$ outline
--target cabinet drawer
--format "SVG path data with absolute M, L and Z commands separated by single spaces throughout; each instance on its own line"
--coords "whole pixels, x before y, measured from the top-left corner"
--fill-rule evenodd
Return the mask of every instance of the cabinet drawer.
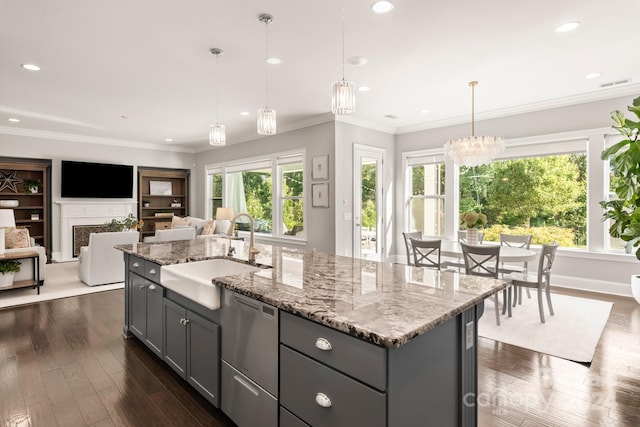
M 280 341 L 298 351 L 364 382 L 382 391 L 386 390 L 386 350 L 382 348 L 313 322 L 281 311 Z M 328 348 L 329 345 L 331 350 L 323 350 L 319 347 Z
M 298 418 L 283 407 L 280 407 L 280 418 L 279 427 L 309 427 L 309 425 L 305 423 Z
M 221 367 L 221 410 L 240 427 L 251 427 L 255 426 L 268 427 L 276 427 L 278 422 L 278 403 L 276 399 L 265 390 L 228 364 L 222 360 Z
M 156 283 L 160 283 L 160 274 L 161 270 L 160 265 L 157 264 L 149 261 L 145 261 L 145 274 L 144 274 L 146 278 Z
M 134 256 L 129 256 L 128 269 L 128 270 L 136 273 L 141 276 L 144 276 L 145 270 L 145 260 L 142 259 Z
M 280 353 L 280 404 L 307 423 L 314 426 L 365 426 L 372 427 L 386 425 L 386 395 L 360 383 L 285 346 L 281 346 Z

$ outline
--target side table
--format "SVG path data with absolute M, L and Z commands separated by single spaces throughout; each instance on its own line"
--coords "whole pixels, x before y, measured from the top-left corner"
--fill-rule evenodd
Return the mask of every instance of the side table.
M 33 280 L 24 280 L 14 281 L 13 285 L 8 287 L 0 288 L 0 291 L 12 290 L 30 287 L 36 288 L 38 296 L 40 293 L 40 286 L 42 286 L 42 280 L 40 279 L 39 262 L 39 256 L 38 252 L 26 250 L 25 251 L 6 253 L 0 257 L 0 260 L 21 260 L 32 259 L 33 265 Z

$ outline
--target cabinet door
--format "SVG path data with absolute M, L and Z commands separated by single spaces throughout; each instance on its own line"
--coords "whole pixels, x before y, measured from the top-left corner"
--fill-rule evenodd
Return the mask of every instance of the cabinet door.
M 164 340 L 165 346 L 164 359 L 169 366 L 186 379 L 186 367 L 187 359 L 186 355 L 187 349 L 187 336 L 186 309 L 165 298 L 163 300 L 164 322 Z
M 162 358 L 163 352 L 163 287 L 148 281 L 147 280 L 146 295 L 146 311 L 147 315 L 146 320 L 146 337 L 145 342 L 152 351 Z
M 214 406 L 219 407 L 219 383 L 220 371 L 219 326 L 216 324 L 192 312 L 188 311 L 188 337 L 187 342 L 188 348 L 187 352 L 188 362 L 188 382 L 210 401 Z
M 140 339 L 144 340 L 146 336 L 146 282 L 144 278 L 135 274 L 129 274 L 129 289 L 130 331 Z

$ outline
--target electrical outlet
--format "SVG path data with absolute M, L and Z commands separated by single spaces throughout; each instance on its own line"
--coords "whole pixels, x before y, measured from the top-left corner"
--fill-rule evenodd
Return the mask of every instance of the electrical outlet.
M 466 324 L 465 333 L 466 347 L 465 345 L 467 351 L 468 350 L 473 347 L 474 343 L 474 321 L 472 321 Z

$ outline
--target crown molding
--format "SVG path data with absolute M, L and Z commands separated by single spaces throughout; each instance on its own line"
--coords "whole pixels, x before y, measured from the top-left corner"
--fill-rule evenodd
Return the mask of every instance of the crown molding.
M 11 127 L 7 126 L 0 126 L 0 134 L 12 135 L 16 136 L 37 138 L 91 144 L 115 146 L 130 148 L 135 148 L 151 150 L 191 153 L 196 153 L 195 149 L 182 147 L 173 145 L 155 144 L 136 141 L 108 138 L 95 137 L 76 134 L 72 134 L 49 131 Z
M 391 126 L 386 126 L 375 123 L 364 119 L 358 118 L 351 116 L 335 116 L 335 121 L 354 125 L 386 133 L 396 135 L 398 128 Z
M 526 113 L 581 104 L 585 103 L 605 100 L 630 95 L 637 95 L 640 91 L 640 83 L 635 83 L 611 88 L 603 89 L 593 92 L 585 93 L 573 96 L 558 98 L 527 104 L 480 113 L 476 112 L 475 115 L 476 121 L 488 120 Z M 446 119 L 401 127 L 397 128 L 397 134 L 405 134 L 432 129 L 469 123 L 471 116 L 459 116 Z

